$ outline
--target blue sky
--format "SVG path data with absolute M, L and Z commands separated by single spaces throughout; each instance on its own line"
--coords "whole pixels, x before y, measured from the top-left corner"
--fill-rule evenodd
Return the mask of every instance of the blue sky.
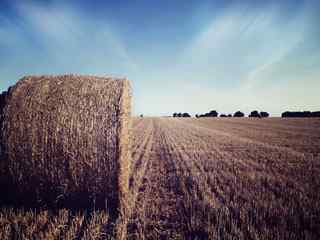
M 28 1 L 0 0 L 0 90 L 4 90 L 25 75 L 38 74 L 58 74 L 69 73 L 124 76 L 131 80 L 133 91 L 133 114 L 157 115 L 168 115 L 174 112 L 202 113 L 214 109 L 223 114 L 240 110 L 246 112 L 256 109 L 268 111 L 275 116 L 286 110 L 320 110 L 320 13 L 320 2 L 315 0 L 297 1 L 210 1 L 206 0 L 182 1 L 132 1 L 53 1 Z

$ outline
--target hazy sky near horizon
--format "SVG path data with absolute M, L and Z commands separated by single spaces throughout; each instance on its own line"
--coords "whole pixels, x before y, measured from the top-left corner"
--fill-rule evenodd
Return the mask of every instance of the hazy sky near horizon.
M 265 110 L 276 116 L 285 110 L 320 110 L 320 2 L 316 0 L 250 1 L 195 0 L 185 1 L 162 0 L 158 1 L 137 0 L 117 1 L 95 1 L 69 0 L 36 1 L 0 0 L 0 90 L 4 90 L 24 75 L 43 74 L 61 74 L 68 73 L 124 76 L 131 80 L 133 91 L 133 114 L 157 115 L 170 115 L 174 112 L 202 113 L 211 110 L 216 110 L 222 114 L 240 110 L 247 113 L 252 110 Z

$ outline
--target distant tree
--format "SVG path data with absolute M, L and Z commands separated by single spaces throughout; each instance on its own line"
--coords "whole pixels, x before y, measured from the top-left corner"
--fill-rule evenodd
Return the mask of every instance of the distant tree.
M 182 117 L 191 117 L 189 113 L 184 113 L 183 112 Z
M 215 110 L 214 110 L 210 111 L 210 112 L 198 115 L 195 116 L 197 117 L 217 117 L 218 116 L 218 112 Z
M 250 113 L 249 117 L 254 118 L 261 118 L 261 116 L 257 110 L 255 110 Z
M 173 113 L 173 117 L 177 117 L 177 113 Z
M 143 114 L 140 114 L 140 117 L 143 118 Z
M 199 118 L 199 115 L 197 114 L 194 116 L 197 118 Z
M 240 112 L 242 111 L 238 111 L 234 113 L 233 117 L 244 117 L 245 116 L 244 113 Z
M 215 110 L 213 110 L 209 112 L 208 115 L 210 117 L 217 117 L 218 116 L 218 112 Z
M 282 113 L 281 116 L 283 118 L 289 117 L 290 116 L 290 112 L 288 111 L 286 111 Z
M 262 118 L 266 118 L 269 117 L 269 113 L 267 112 L 262 111 L 261 113 L 260 111 L 260 115 Z
M 177 116 L 178 117 L 182 117 L 182 113 L 178 113 Z
M 283 112 L 281 116 L 284 118 L 294 117 L 295 118 L 306 117 L 306 118 L 314 116 L 313 115 L 313 113 L 309 111 L 305 111 L 297 112 L 299 111 L 294 112 L 286 111 L 287 112 Z
M 227 115 L 225 114 L 220 114 L 220 117 L 227 117 Z
M 312 117 L 315 117 L 320 118 L 320 111 L 315 111 L 317 112 L 313 112 L 311 113 Z
M 227 117 L 232 117 L 232 114 L 228 114 Z
M 302 117 L 312 117 L 312 113 L 309 111 L 303 111 L 302 114 L 301 118 Z

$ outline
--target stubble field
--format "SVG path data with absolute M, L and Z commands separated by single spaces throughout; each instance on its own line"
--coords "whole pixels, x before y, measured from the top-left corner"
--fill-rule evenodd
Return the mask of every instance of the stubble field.
M 265 119 L 231 118 L 203 119 L 151 118 L 134 118 L 132 126 L 132 166 L 130 178 L 130 190 L 129 209 L 122 218 L 112 224 L 116 225 L 118 236 L 127 232 L 127 239 L 320 239 L 320 119 L 287 119 L 273 118 Z M 80 239 L 115 238 L 115 234 L 111 233 L 108 214 L 103 211 L 78 213 L 61 210 L 57 212 L 44 211 L 27 211 L 3 208 L 0 214 L 0 239 L 9 239 L 18 234 L 27 238 Z

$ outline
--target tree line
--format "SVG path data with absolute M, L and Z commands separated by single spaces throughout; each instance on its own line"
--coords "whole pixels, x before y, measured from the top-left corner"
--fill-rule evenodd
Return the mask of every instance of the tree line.
M 293 112 L 288 111 L 284 112 L 283 112 L 281 116 L 284 118 L 288 118 L 293 117 L 293 118 L 308 117 L 306 118 L 315 117 L 320 117 L 320 111 L 310 112 L 312 111 L 297 111 Z
M 225 113 L 220 114 L 215 110 L 210 111 L 210 112 L 202 114 L 196 114 L 195 116 L 196 118 L 209 117 L 245 117 L 245 115 L 244 113 L 240 111 L 236 111 L 235 113 L 231 114 L 223 114 Z M 254 110 L 247 116 L 252 117 L 260 118 L 269 117 L 269 113 L 265 112 L 259 112 L 256 110 Z M 172 117 L 190 117 L 192 116 L 188 113 L 173 113 Z
M 286 111 L 281 114 L 282 119 L 283 118 L 291 118 L 289 117 L 296 118 L 304 117 L 305 118 L 316 117 L 320 118 L 320 111 L 313 111 L 315 112 L 307 111 L 292 111 L 294 112 L 288 111 Z M 225 114 L 223 113 L 219 114 L 216 110 L 212 110 L 212 111 L 202 114 L 196 114 L 195 116 L 196 118 L 209 117 L 245 117 L 244 113 L 240 111 L 236 111 L 235 113 L 231 114 Z M 253 118 L 266 118 L 270 116 L 268 112 L 253 110 L 248 116 L 248 117 Z M 176 117 L 190 117 L 192 116 L 188 113 L 176 113 L 176 112 L 171 116 Z

